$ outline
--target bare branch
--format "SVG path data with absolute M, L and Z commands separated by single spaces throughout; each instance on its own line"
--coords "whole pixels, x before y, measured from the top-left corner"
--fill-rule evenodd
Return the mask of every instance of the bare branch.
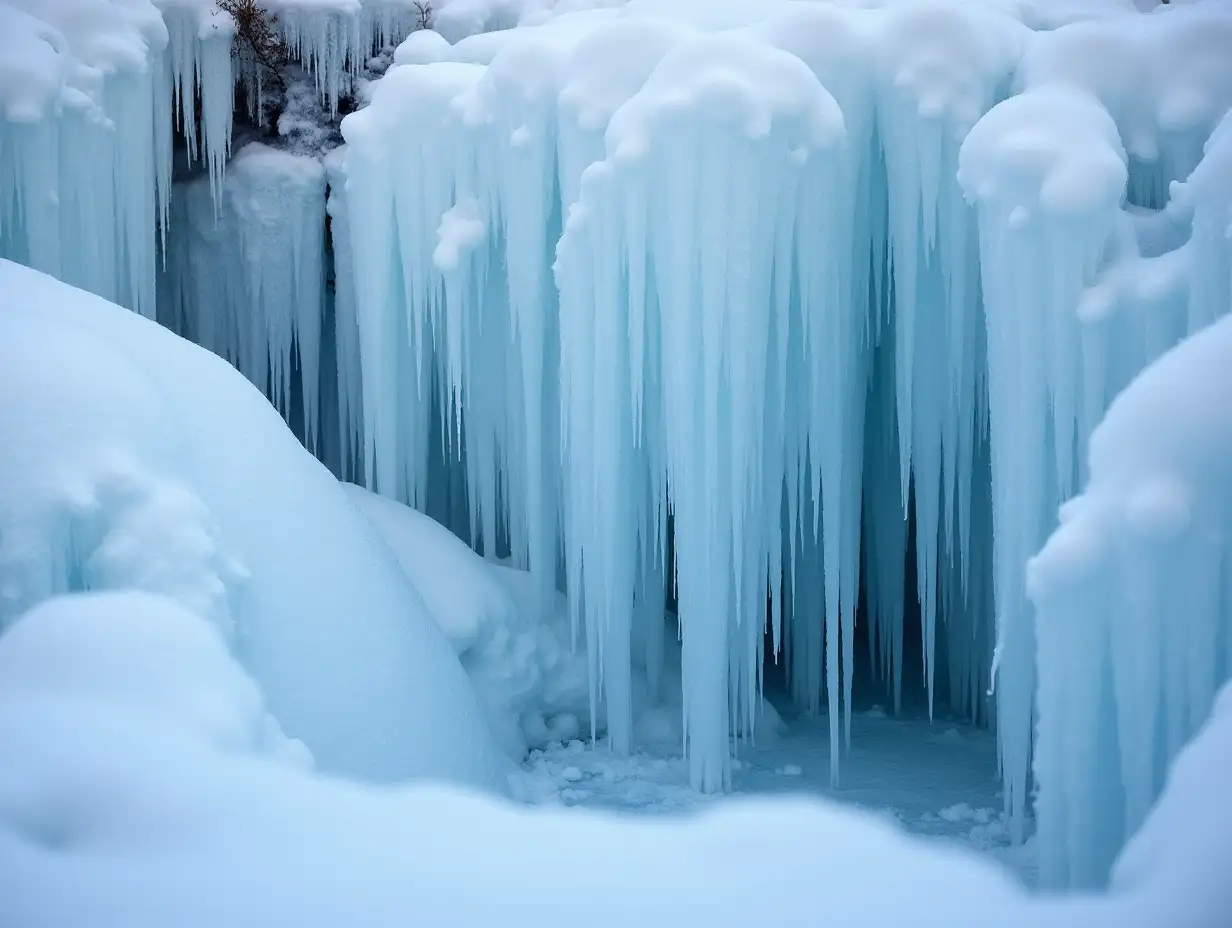
M 278 33 L 276 16 L 269 11 L 257 0 L 215 0 L 217 7 L 231 17 L 236 25 L 236 38 L 242 52 L 246 51 L 279 87 L 284 85 L 283 71 L 290 61 L 289 50 Z
M 417 29 L 422 30 L 430 29 L 432 25 L 432 21 L 434 14 L 434 10 L 429 0 L 417 0 L 414 4 L 417 15 Z

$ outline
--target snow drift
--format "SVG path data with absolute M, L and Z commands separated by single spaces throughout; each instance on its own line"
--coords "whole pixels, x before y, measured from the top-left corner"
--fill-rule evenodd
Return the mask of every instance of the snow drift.
M 1217 701 L 1211 721 L 1175 763 L 1165 795 L 1118 865 L 1116 881 L 1108 895 L 1064 900 L 1031 899 L 1004 871 L 972 856 L 909 837 L 877 817 L 816 800 L 734 801 L 703 815 L 677 820 L 624 819 L 562 810 L 533 810 L 433 786 L 374 789 L 320 777 L 263 749 L 256 739 L 260 701 L 208 625 L 167 600 L 147 595 L 105 594 L 55 599 L 20 619 L 0 641 L 0 667 L 57 668 L 55 689 L 26 678 L 0 686 L 0 871 L 5 875 L 0 921 L 8 928 L 88 924 L 100 928 L 309 926 L 437 924 L 488 925 L 513 919 L 553 925 L 574 923 L 581 910 L 597 925 L 797 924 L 820 916 L 850 926 L 881 926 L 903 922 L 957 926 L 1201 928 L 1218 923 L 1232 901 L 1221 863 L 1232 853 L 1226 771 L 1232 759 L 1232 689 Z M 597 867 L 595 850 L 621 863 Z M 106 644 L 99 652 L 82 646 L 87 640 Z
M 0 458 L 0 626 L 44 599 L 66 591 L 133 588 L 161 593 L 211 620 L 264 692 L 271 712 L 290 735 L 303 741 L 324 771 L 371 780 L 434 777 L 502 790 L 504 771 L 460 666 L 386 547 L 350 504 L 332 476 L 301 447 L 266 400 L 225 362 L 149 321 L 27 268 L 3 261 L 0 271 L 0 442 L 6 450 Z
M 491 727 L 511 755 L 520 760 L 528 750 L 580 737 L 587 717 L 590 736 L 610 733 L 603 700 L 594 696 L 584 642 L 573 642 L 565 597 L 559 596 L 550 614 L 539 612 L 533 578 L 524 570 L 484 560 L 440 524 L 413 509 L 353 485 L 343 485 L 349 497 L 389 545 L 466 670 Z M 640 744 L 680 744 L 681 654 L 675 617 L 659 608 L 657 624 L 644 625 L 632 672 L 634 731 Z M 759 740 L 764 744 L 776 736 L 782 724 L 772 706 L 763 700 L 758 710 Z

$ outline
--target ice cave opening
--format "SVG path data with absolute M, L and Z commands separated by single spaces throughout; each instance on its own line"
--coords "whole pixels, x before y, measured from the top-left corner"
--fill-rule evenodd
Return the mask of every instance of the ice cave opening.
M 0 557 L 0 667 L 47 667 L 0 678 L 0 743 L 31 757 L 12 782 L 52 782 L 38 816 L 0 798 L 0 861 L 53 815 L 63 758 L 30 741 L 25 699 L 66 734 L 93 722 L 132 750 L 114 764 L 102 737 L 82 740 L 80 761 L 176 805 L 141 746 L 167 740 L 169 756 L 248 784 L 230 793 L 194 792 L 234 828 L 257 781 L 226 766 L 240 756 L 279 766 L 271 833 L 312 817 L 297 802 L 380 820 L 384 801 L 335 783 L 442 780 L 523 803 L 637 814 L 727 809 L 732 795 L 805 794 L 870 809 L 900 832 L 991 856 L 1021 886 L 1108 891 L 1025 919 L 1135 918 L 1144 927 L 1185 894 L 1197 924 L 1220 907 L 1218 886 L 1150 862 L 1183 817 L 1195 848 L 1229 847 L 1174 796 L 1220 745 L 1218 688 L 1232 677 L 1232 341 L 1232 14 L 1219 0 L 772 0 L 264 0 L 284 65 L 272 73 L 218 0 L 0 0 L 0 387 Z M 147 639 L 193 667 L 183 682 L 133 657 Z

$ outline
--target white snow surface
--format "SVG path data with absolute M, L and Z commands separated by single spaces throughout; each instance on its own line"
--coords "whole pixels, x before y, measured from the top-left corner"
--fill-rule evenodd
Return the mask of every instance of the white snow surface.
M 201 726 L 203 685 L 219 720 L 252 718 L 260 703 L 202 621 L 161 598 L 127 593 L 62 598 L 37 608 L 0 639 L 0 667 L 31 660 L 64 670 L 61 688 L 12 683 L 0 689 L 0 872 L 5 873 L 0 922 L 11 928 L 88 924 L 102 928 L 301 925 L 495 924 L 513 918 L 543 924 L 571 924 L 588 905 L 595 925 L 795 924 L 822 914 L 846 926 L 881 926 L 901 922 L 963 926 L 1211 926 L 1232 902 L 1220 863 L 1232 850 L 1225 772 L 1232 757 L 1232 689 L 1222 694 L 1211 721 L 1178 759 L 1161 802 L 1119 863 L 1113 887 L 1105 897 L 1032 898 L 998 867 L 966 853 L 909 837 L 885 820 L 819 800 L 732 800 L 688 819 L 627 820 L 593 813 L 522 808 L 438 786 L 366 787 L 322 777 L 250 744 L 227 743 L 215 724 Z M 61 632 L 93 625 L 108 646 L 96 654 Z M 614 855 L 620 866 L 597 866 L 594 854 Z M 113 676 L 117 658 L 139 674 Z M 184 677 L 166 673 L 161 664 L 191 669 Z
M 303 741 L 324 771 L 376 781 L 428 776 L 503 791 L 506 764 L 493 745 L 462 669 L 387 548 L 350 504 L 332 476 L 302 448 L 264 398 L 225 362 L 147 320 L 27 268 L 3 261 L 0 273 L 0 440 L 6 451 L 0 458 L 0 626 L 53 595 L 75 590 L 139 589 L 167 596 L 211 622 L 263 690 L 270 710 L 289 735 Z

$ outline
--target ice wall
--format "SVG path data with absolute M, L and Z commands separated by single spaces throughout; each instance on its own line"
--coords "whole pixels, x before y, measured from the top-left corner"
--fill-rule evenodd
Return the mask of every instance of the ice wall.
M 1124 3 L 832 4 L 636 3 L 545 19 L 537 26 L 456 43 L 408 41 L 366 108 L 343 122 L 367 469 L 380 491 L 417 504 L 431 466 L 421 455 L 435 407 L 448 407 L 450 449 L 467 467 L 472 535 L 485 548 L 502 532 L 547 593 L 562 577 L 589 645 L 595 703 L 605 705 L 614 746 L 627 748 L 628 665 L 638 623 L 665 583 L 680 597 L 687 744 L 695 786 L 722 788 L 731 735 L 761 686 L 762 631 L 768 623 L 799 703 L 830 714 L 835 778 L 849 709 L 857 606 L 864 595 L 875 660 L 891 691 L 900 689 L 906 576 L 915 574 L 929 695 L 979 719 L 994 681 L 1007 806 L 1021 835 L 1032 784 L 1037 645 L 1022 567 L 1047 536 L 1056 509 L 1082 482 L 1089 435 L 1113 396 L 1156 356 L 1225 311 L 1227 246 L 1192 186 L 1216 164 L 1202 146 L 1229 105 L 1227 9 L 1203 2 L 1143 16 Z M 1142 72 L 1126 78 L 1113 62 L 1144 61 Z M 905 569 L 909 515 L 916 563 Z
M 157 10 L 145 0 L 114 4 L 108 0 L 77 0 L 47 3 L 42 0 L 6 0 L 0 8 L 4 78 L 0 88 L 0 256 L 13 258 L 149 315 L 153 315 L 157 220 L 166 207 L 170 181 L 170 141 L 159 121 L 170 119 L 171 87 L 165 76 L 168 33 Z
M 155 314 L 155 280 L 159 262 L 159 230 L 167 231 L 174 140 L 182 141 L 189 161 L 204 163 L 215 199 L 221 196 L 224 170 L 230 154 L 236 81 L 247 87 L 250 111 L 260 113 L 261 73 L 233 43 L 234 23 L 209 0 L 3 0 L 0 4 L 0 73 L 4 77 L 0 100 L 0 256 L 38 268 L 151 317 Z M 395 0 L 275 0 L 267 4 L 293 54 L 309 67 L 331 111 L 376 44 L 394 43 L 420 24 L 414 6 Z M 453 13 L 455 37 L 520 16 L 522 4 L 492 2 Z M 436 3 L 445 22 L 452 3 Z
M 1021 567 L 1053 527 L 1053 513 L 1087 478 L 1088 437 L 1113 397 L 1154 357 L 1228 311 L 1229 284 L 1220 145 L 1207 139 L 1230 103 L 1228 11 L 1219 2 L 1176 3 L 1145 17 L 1116 0 L 763 4 L 678 0 L 588 4 L 460 0 L 440 5 L 439 36 L 409 42 L 367 109 L 346 121 L 350 150 L 329 164 L 335 294 L 320 296 L 313 282 L 328 277 L 317 232 L 268 222 L 261 209 L 281 196 L 305 224 L 323 222 L 319 168 L 276 195 L 244 157 L 225 181 L 236 78 L 259 98 L 255 71 L 230 53 L 229 24 L 204 0 L 116 0 L 3 0 L 2 83 L 0 251 L 150 314 L 167 209 L 185 210 L 199 239 L 249 223 L 247 233 L 215 240 L 230 270 L 211 277 L 172 241 L 167 275 L 180 281 L 158 311 L 180 328 L 199 327 L 283 408 L 315 402 L 339 470 L 421 508 L 444 505 L 482 551 L 532 568 L 538 602 L 547 609 L 563 580 L 589 645 L 590 678 L 618 749 L 630 744 L 628 667 L 665 589 L 681 597 L 686 735 L 696 785 L 722 787 L 729 744 L 759 692 L 764 624 L 800 704 L 829 713 L 837 778 L 861 597 L 877 669 L 898 702 L 903 668 L 904 586 L 915 575 L 929 697 L 984 719 L 993 680 L 1007 805 L 1021 829 L 1029 799 L 1037 669 L 1034 621 Z M 397 5 L 277 2 L 284 30 L 331 106 L 366 44 L 406 27 Z M 170 202 L 172 124 L 210 176 L 181 206 Z M 327 386 L 303 363 L 305 345 L 331 336 L 339 370 Z M 462 35 L 521 19 L 524 28 L 463 39 Z M 719 63 L 683 66 L 704 47 Z

